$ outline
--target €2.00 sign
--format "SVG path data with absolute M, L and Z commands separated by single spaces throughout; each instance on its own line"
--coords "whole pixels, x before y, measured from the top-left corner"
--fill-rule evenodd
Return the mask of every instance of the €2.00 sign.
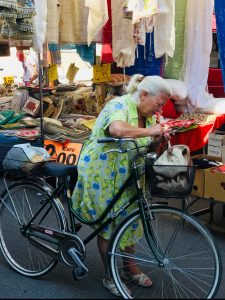
M 44 142 L 45 148 L 51 156 L 52 160 L 56 160 L 58 162 L 63 163 L 69 165 L 73 165 L 77 164 L 79 156 L 82 146 L 82 144 L 76 143 L 64 142 L 66 143 L 56 142 L 58 141 L 45 140 Z

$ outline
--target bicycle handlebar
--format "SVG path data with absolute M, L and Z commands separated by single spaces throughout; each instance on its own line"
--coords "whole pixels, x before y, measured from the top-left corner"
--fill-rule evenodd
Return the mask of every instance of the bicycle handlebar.
M 122 148 L 122 144 L 125 142 L 132 142 L 135 146 L 135 148 L 137 152 L 137 154 L 140 154 L 140 152 L 138 144 L 136 140 L 132 138 L 116 138 L 111 137 L 107 138 L 101 138 L 96 141 L 99 143 L 114 143 L 119 144 L 120 149 L 120 153 L 124 153 L 130 149 L 126 149 L 126 150 Z

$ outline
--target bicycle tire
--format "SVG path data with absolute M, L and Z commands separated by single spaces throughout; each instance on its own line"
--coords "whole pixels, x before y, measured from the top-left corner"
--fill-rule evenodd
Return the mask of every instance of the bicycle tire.
M 155 238 L 155 245 L 157 250 L 160 250 L 163 258 L 161 265 L 155 258 L 152 251 L 147 242 L 144 234 L 138 239 L 131 233 L 136 242 L 133 254 L 127 254 L 125 251 L 124 241 L 128 236 L 130 228 L 135 228 L 140 220 L 140 213 L 138 209 L 124 219 L 118 227 L 112 238 L 109 249 L 109 264 L 112 277 L 119 291 L 124 298 L 129 299 L 183 299 L 192 298 L 209 299 L 214 297 L 220 284 L 222 267 L 220 255 L 216 244 L 209 230 L 194 217 L 183 211 L 175 208 L 164 206 L 152 207 L 150 208 L 154 218 L 151 223 Z M 142 287 L 125 272 L 123 264 L 126 258 L 132 258 L 133 263 L 137 264 L 141 271 L 145 274 L 150 277 L 153 283 L 151 287 Z M 123 284 L 130 289 L 131 294 L 129 294 Z M 171 246 L 167 252 L 169 242 Z M 126 239 L 126 246 L 128 244 Z
M 20 231 L 21 225 L 24 225 L 29 220 L 32 213 L 36 212 L 48 195 L 51 194 L 52 189 L 49 185 L 42 182 L 42 187 L 38 182 L 22 180 L 22 181 L 14 183 L 8 187 L 11 197 L 10 199 L 8 192 L 6 191 L 1 195 L 0 214 L 0 248 L 6 260 L 12 268 L 21 274 L 30 277 L 39 277 L 44 275 L 51 271 L 56 265 L 58 261 L 37 248 L 29 242 L 29 238 L 25 237 Z M 66 229 L 66 222 L 63 207 L 59 199 L 55 198 L 47 205 L 49 212 L 40 224 L 40 217 L 33 223 L 61 230 Z M 57 245 L 53 248 L 58 249 Z

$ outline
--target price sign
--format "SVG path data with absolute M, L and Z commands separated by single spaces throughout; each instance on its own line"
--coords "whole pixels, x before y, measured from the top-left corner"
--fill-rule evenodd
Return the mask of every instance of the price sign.
M 3 77 L 4 85 L 8 86 L 9 85 L 13 85 L 14 83 L 14 77 L 13 76 L 9 76 L 7 77 Z
M 57 66 L 58 65 L 54 64 L 50 66 L 48 70 L 48 74 L 49 80 L 50 82 L 58 79 L 58 73 Z
M 69 82 L 73 82 L 76 75 L 79 69 L 79 68 L 76 67 L 74 63 L 72 65 L 71 63 L 68 69 L 66 77 L 69 81 Z
M 52 159 L 52 160 L 56 160 L 58 162 L 63 163 L 69 165 L 73 165 L 77 164 L 80 153 L 82 146 L 82 144 L 76 143 L 61 143 L 56 141 L 46 140 L 45 139 L 44 144 L 45 148 L 49 153 Z
M 96 83 L 102 83 L 111 81 L 111 64 L 98 64 L 93 66 L 93 82 Z

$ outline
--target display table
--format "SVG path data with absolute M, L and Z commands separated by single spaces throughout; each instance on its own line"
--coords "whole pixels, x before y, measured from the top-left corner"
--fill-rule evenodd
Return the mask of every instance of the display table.
M 171 138 L 171 143 L 172 145 L 179 144 L 184 144 L 189 146 L 191 152 L 193 152 L 201 149 L 207 144 L 209 136 L 209 132 L 210 133 L 225 124 L 225 114 L 221 115 L 218 115 L 215 120 L 215 121 L 209 124 L 205 125 L 198 125 L 198 127 L 194 129 L 188 131 L 177 133 Z

